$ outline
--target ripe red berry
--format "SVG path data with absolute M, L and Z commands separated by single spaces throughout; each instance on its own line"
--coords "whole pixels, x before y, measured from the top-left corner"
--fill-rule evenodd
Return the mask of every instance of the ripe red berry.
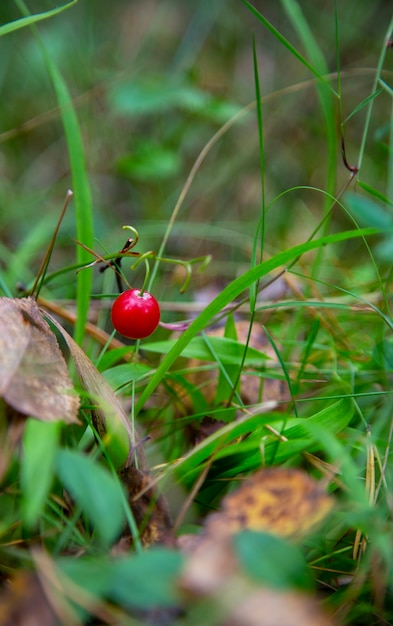
M 140 289 L 131 289 L 120 294 L 113 304 L 111 314 L 113 326 L 119 333 L 128 338 L 133 339 L 140 339 L 145 338 L 152 334 L 157 327 L 160 319 L 160 309 L 157 300 L 149 292 L 145 291 L 141 294 Z

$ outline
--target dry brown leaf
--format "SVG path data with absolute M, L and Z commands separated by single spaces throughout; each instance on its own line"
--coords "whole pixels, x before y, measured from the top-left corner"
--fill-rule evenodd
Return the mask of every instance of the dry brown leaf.
M 0 297 L 0 396 L 16 412 L 45 421 L 61 420 L 67 423 L 78 422 L 77 418 L 79 399 L 73 390 L 66 363 L 61 352 L 55 336 L 46 322 L 33 298 L 15 299 Z
M 272 590 L 262 588 L 245 595 L 237 604 L 235 608 L 230 612 L 230 616 L 221 622 L 220 626 L 333 626 L 333 619 L 323 611 L 317 599 L 307 594 L 297 592 Z
M 286 538 L 297 539 L 308 533 L 314 525 L 322 520 L 330 511 L 334 502 L 325 492 L 319 483 L 300 470 L 276 467 L 260 470 L 245 480 L 241 486 L 223 499 L 221 511 L 207 516 L 203 534 L 194 538 L 187 537 L 179 540 L 179 545 L 189 556 L 181 580 L 181 588 L 193 595 L 204 595 L 213 593 L 227 585 L 228 577 L 235 576 L 238 568 L 232 546 L 232 536 L 239 531 L 246 530 L 263 531 Z
M 23 571 L 18 573 L 12 581 L 8 582 L 5 588 L 0 595 L 0 626 L 55 626 L 59 624 L 58 619 L 43 590 L 37 575 L 32 572 Z
M 137 526 L 140 532 L 140 539 L 143 546 L 147 547 L 153 544 L 160 544 L 171 546 L 175 543 L 173 531 L 173 526 L 167 501 L 158 491 L 149 472 L 139 470 L 134 467 L 125 467 L 118 472 L 120 479 L 125 486 L 128 494 L 129 503 Z M 128 532 L 120 541 L 120 547 L 128 549 L 132 539 Z
M 296 469 L 276 468 L 261 469 L 244 481 L 239 488 L 225 497 L 222 502 L 222 507 L 220 511 L 209 516 L 206 521 L 206 532 L 211 536 L 219 536 L 231 534 L 246 529 L 269 532 L 284 537 L 300 537 L 308 533 L 312 527 L 323 519 L 330 511 L 333 505 L 333 501 L 317 481 L 308 476 L 306 472 Z
M 119 458 L 124 457 L 122 464 L 132 462 L 130 455 L 135 453 L 138 459 L 138 467 L 142 468 L 146 467 L 146 463 L 143 446 L 137 444 L 141 441 L 138 433 L 133 429 L 127 416 L 115 394 L 98 370 L 82 350 L 60 324 L 50 314 L 44 313 L 56 327 L 66 343 L 69 349 L 77 371 L 83 386 L 96 406 L 92 414 L 94 426 L 102 439 L 109 438 L 109 444 L 117 449 Z

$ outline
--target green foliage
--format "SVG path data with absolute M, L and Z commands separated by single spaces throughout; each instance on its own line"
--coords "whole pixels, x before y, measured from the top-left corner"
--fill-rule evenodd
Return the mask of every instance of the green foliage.
M 110 545 L 119 535 L 125 523 L 125 497 L 122 491 L 119 481 L 106 470 L 89 458 L 75 451 L 62 449 L 57 452 L 56 459 L 56 472 L 61 482 L 81 509 L 87 516 L 97 534 L 98 540 L 105 546 Z
M 234 537 L 234 547 L 244 569 L 252 578 L 265 585 L 282 589 L 305 588 L 312 586 L 312 582 L 305 558 L 297 547 L 282 539 L 270 534 L 252 531 L 243 531 Z
M 183 560 L 180 554 L 163 548 L 152 548 L 151 550 L 137 555 L 110 560 L 102 557 L 74 559 L 70 558 L 62 558 L 57 561 L 62 572 L 78 585 L 98 598 L 103 597 L 117 603 L 126 608 L 132 607 L 144 610 L 160 607 L 166 607 L 177 606 L 178 596 L 175 583 L 181 569 Z
M 21 461 L 21 472 L 22 506 L 21 511 L 24 524 L 28 527 L 34 527 L 40 518 L 51 487 L 56 456 L 58 452 L 58 447 L 60 431 L 60 423 L 42 422 L 31 418 L 27 421 L 23 439 L 23 455 Z

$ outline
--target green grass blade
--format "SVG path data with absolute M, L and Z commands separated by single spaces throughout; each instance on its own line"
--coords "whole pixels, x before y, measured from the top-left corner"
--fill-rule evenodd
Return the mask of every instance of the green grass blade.
M 73 0 L 66 4 L 51 10 L 32 15 L 27 16 L 19 19 L 0 26 L 0 36 L 2 36 L 10 33 L 25 27 L 30 26 L 38 22 L 52 17 L 71 7 L 72 5 L 76 4 L 78 0 Z
M 37 29 L 33 23 L 31 27 L 42 51 L 58 102 L 65 134 L 72 173 L 72 182 L 76 219 L 77 239 L 91 249 L 94 241 L 93 232 L 93 220 L 91 192 L 87 172 L 83 144 L 78 120 L 68 88 L 60 72 L 47 51 Z M 76 278 L 77 286 L 77 320 L 75 326 L 74 337 L 78 344 L 82 341 L 89 308 L 92 280 L 92 269 L 89 268 L 78 273 Z M 81 265 L 89 263 L 92 257 L 82 246 L 77 246 L 77 263 Z M 23 0 L 14 0 L 25 15 L 28 10 Z
M 32 528 L 38 521 L 44 508 L 52 482 L 55 459 L 60 438 L 61 422 L 45 422 L 31 418 L 27 420 L 23 440 L 23 454 L 21 460 L 22 513 L 23 520 L 27 528 Z
M 318 442 L 314 442 L 307 425 L 317 425 L 336 434 L 343 431 L 348 425 L 352 418 L 354 411 L 354 405 L 351 397 L 344 397 L 307 418 L 290 418 L 285 421 L 279 414 L 260 414 L 238 420 L 227 425 L 208 437 L 175 465 L 174 472 L 185 484 L 189 485 L 194 481 L 201 470 L 201 466 L 214 455 L 215 462 L 212 468 L 212 473 L 227 478 L 232 477 L 244 471 L 252 471 L 261 466 L 262 460 L 261 447 L 262 437 L 269 432 L 262 427 L 266 424 L 273 425 L 276 430 L 284 435 L 288 441 L 280 441 L 269 435 L 266 443 L 263 447 L 263 460 L 266 465 L 283 463 L 292 457 L 302 452 L 315 450 Z M 238 438 L 251 434 L 256 432 L 256 436 L 239 443 Z M 230 445 L 235 441 L 236 445 Z
M 377 91 L 377 87 L 380 80 L 383 66 L 388 48 L 386 43 L 391 35 L 393 28 L 393 17 L 392 17 L 389 24 L 381 46 L 381 50 L 376 69 L 374 82 L 371 91 L 371 95 Z M 358 162 L 359 174 L 361 169 L 369 129 L 371 121 L 372 112 L 375 99 L 373 98 L 369 100 L 367 107 L 366 119 L 363 132 L 359 154 Z
M 296 58 L 320 81 L 326 84 L 333 93 L 337 95 L 333 88 L 320 72 L 308 61 L 303 57 L 300 53 L 266 18 L 251 4 L 246 0 L 241 0 L 253 14 L 269 31 L 276 39 L 285 46 L 292 55 Z
M 294 263 L 301 256 L 307 252 L 331 244 L 378 233 L 378 229 L 361 229 L 338 233 L 300 244 L 282 252 L 253 268 L 226 286 L 222 291 L 204 310 L 181 336 L 160 364 L 152 378 L 142 393 L 136 405 L 135 415 L 141 410 L 147 399 L 158 385 L 174 362 L 194 337 L 209 324 L 214 317 L 221 312 L 223 308 L 234 300 L 254 282 L 279 267 Z
M 326 190 L 330 193 L 334 194 L 336 183 L 336 171 L 337 149 L 335 109 L 332 89 L 324 80 L 317 83 L 316 87 L 324 118 L 325 124 L 328 147 L 327 180 Z M 294 0 L 281 0 L 283 6 L 309 57 L 316 72 L 321 76 L 328 74 L 328 67 L 323 54 L 310 28 L 298 3 Z M 325 206 L 325 210 L 328 210 L 329 205 L 326 197 Z M 328 224 L 326 222 L 325 227 L 325 233 Z

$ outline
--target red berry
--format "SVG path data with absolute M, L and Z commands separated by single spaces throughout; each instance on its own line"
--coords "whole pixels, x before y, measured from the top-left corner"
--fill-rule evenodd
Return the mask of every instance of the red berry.
M 128 338 L 133 339 L 140 339 L 145 338 L 152 334 L 157 327 L 160 319 L 160 309 L 157 301 L 149 292 L 145 291 L 141 294 L 140 289 L 131 289 L 120 294 L 113 304 L 111 314 L 113 326 L 119 333 Z

